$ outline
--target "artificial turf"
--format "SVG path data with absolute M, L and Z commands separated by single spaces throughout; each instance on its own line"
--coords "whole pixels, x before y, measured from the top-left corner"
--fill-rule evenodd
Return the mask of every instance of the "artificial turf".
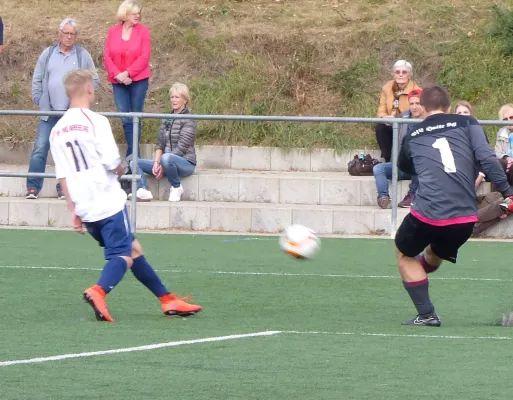
M 101 250 L 91 237 L 60 231 L 0 230 L 2 253 L 0 261 L 0 366 L 3 361 L 124 348 L 161 343 L 268 331 L 281 331 L 277 335 L 192 344 L 150 350 L 0 367 L 0 399 L 356 399 L 512 399 L 513 329 L 497 326 L 501 313 L 513 309 L 511 243 L 469 242 L 461 250 L 458 265 L 446 264 L 431 277 L 432 298 L 443 322 L 441 328 L 403 327 L 400 322 L 416 314 L 396 272 L 393 242 L 386 239 L 323 239 L 320 254 L 312 261 L 295 261 L 280 252 L 276 237 L 138 234 L 147 256 L 169 288 L 177 294 L 190 294 L 205 310 L 192 318 L 166 318 L 161 314 L 158 301 L 128 273 L 107 299 L 114 324 L 96 322 L 90 309 L 81 299 L 82 291 L 95 282 L 104 263 Z

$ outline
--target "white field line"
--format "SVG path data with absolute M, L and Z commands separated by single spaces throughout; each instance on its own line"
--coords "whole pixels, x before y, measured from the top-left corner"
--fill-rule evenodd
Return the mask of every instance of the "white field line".
M 274 331 L 265 331 L 246 334 L 238 334 L 226 336 L 210 337 L 198 339 L 168 342 L 134 347 L 107 350 L 90 352 L 62 354 L 54 356 L 15 360 L 0 361 L 0 367 L 5 367 L 24 364 L 37 364 L 47 362 L 78 358 L 100 356 L 112 354 L 128 353 L 140 351 L 148 351 L 157 349 L 187 345 L 217 342 L 238 339 L 269 336 L 281 334 L 312 335 L 328 335 L 351 336 L 376 337 L 393 338 L 417 338 L 426 339 L 459 340 L 513 340 L 513 337 L 501 336 L 470 336 L 448 335 L 403 334 L 352 332 L 303 331 Z
M 224 341 L 238 339 L 257 337 L 276 335 L 282 332 L 280 331 L 265 331 L 261 332 L 258 332 L 246 334 L 238 334 L 226 336 L 212 337 L 190 340 L 177 341 L 140 346 L 91 352 L 64 354 L 54 356 L 17 360 L 4 361 L 0 362 L 0 367 L 3 367 L 22 364 L 30 364 L 47 362 L 52 361 L 58 361 L 66 359 L 89 357 L 106 355 L 111 354 L 127 353 L 139 351 L 146 351 L 170 347 L 175 347 L 179 346 Z
M 282 331 L 279 333 L 308 335 L 332 335 L 355 336 L 378 337 L 401 338 L 417 338 L 440 339 L 465 340 L 513 340 L 513 337 L 505 336 L 470 336 L 448 335 L 438 335 L 416 334 L 402 334 L 380 333 L 372 333 L 340 332 L 318 331 Z M 430 330 L 435 328 L 426 328 Z M 420 329 L 426 329 L 425 327 Z
M 270 272 L 233 271 L 188 270 L 176 269 L 156 269 L 157 272 L 182 273 L 197 273 L 206 274 L 229 275 L 264 276 L 293 277 L 311 277 L 334 278 L 359 279 L 400 279 L 400 275 L 371 275 L 349 274 L 327 274 L 305 273 L 292 273 Z M 24 269 L 47 270 L 64 270 L 97 271 L 101 271 L 103 268 L 79 267 L 42 266 L 5 265 L 0 265 L 0 269 Z M 429 278 L 432 280 L 455 281 L 472 281 L 495 282 L 513 282 L 513 279 L 492 278 L 472 277 L 438 277 L 434 276 Z

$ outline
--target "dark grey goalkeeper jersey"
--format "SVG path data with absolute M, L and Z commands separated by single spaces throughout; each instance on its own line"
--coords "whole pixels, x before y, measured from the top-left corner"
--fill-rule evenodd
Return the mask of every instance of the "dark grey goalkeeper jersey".
M 419 186 L 412 202 L 411 214 L 426 223 L 437 226 L 443 226 L 477 221 L 477 211 L 475 187 L 475 180 L 479 170 L 484 172 L 489 180 L 497 185 L 500 191 L 504 193 L 510 191 L 506 176 L 497 158 L 488 143 L 484 132 L 475 118 L 451 114 L 435 114 L 414 126 L 404 139 L 398 161 L 398 169 L 411 174 L 418 174 Z

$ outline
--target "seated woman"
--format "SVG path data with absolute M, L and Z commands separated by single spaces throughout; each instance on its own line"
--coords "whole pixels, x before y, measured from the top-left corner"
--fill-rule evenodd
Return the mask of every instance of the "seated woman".
M 378 195 L 377 202 L 379 207 L 385 209 L 390 208 L 391 199 L 388 190 L 388 180 L 392 180 L 392 162 L 378 163 L 373 168 L 373 174 L 375 178 Z M 423 90 L 416 89 L 411 91 L 408 96 L 409 110 L 401 114 L 401 118 L 412 118 L 414 119 L 423 118 L 424 114 L 424 108 L 420 103 L 420 97 Z M 418 179 L 416 175 L 410 175 L 398 169 L 398 181 L 403 180 L 411 180 L 408 193 L 403 200 L 397 205 L 402 208 L 407 208 L 411 207 L 411 203 L 418 187 Z M 401 124 L 399 128 L 399 145 L 400 147 L 404 138 L 410 130 L 411 125 Z
M 475 225 L 473 232 L 473 237 L 478 236 L 510 215 L 513 211 L 513 204 L 510 198 L 504 199 L 500 192 L 496 191 L 492 186 L 492 192 L 482 195 L 476 197 L 478 208 L 478 221 Z M 511 157 L 511 147 L 512 127 L 508 126 L 501 129 L 498 134 L 495 150 L 501 164 L 506 174 L 509 185 L 513 184 L 513 169 L 510 168 L 513 160 Z M 513 120 L 513 104 L 506 104 L 499 110 L 499 119 L 506 121 Z M 485 179 L 485 175 L 480 171 L 475 183 L 476 192 L 480 185 Z M 458 113 L 458 108 L 456 107 L 454 112 Z M 470 106 L 470 115 L 472 115 L 472 109 Z
M 394 64 L 393 69 L 394 79 L 389 81 L 383 86 L 380 97 L 378 110 L 376 114 L 378 118 L 389 118 L 398 117 L 404 112 L 408 111 L 409 107 L 408 102 L 408 94 L 415 89 L 421 89 L 416 82 L 412 80 L 412 65 L 408 62 L 404 60 L 399 60 Z M 376 137 L 378 145 L 381 151 L 381 155 L 385 162 L 390 162 L 392 149 L 392 139 L 393 129 L 391 125 L 382 123 L 378 123 L 375 128 Z
M 143 172 L 136 194 L 138 201 L 150 201 L 154 198 L 148 188 L 145 174 L 151 174 L 159 180 L 166 176 L 170 185 L 169 201 L 174 202 L 180 201 L 183 189 L 179 178 L 193 175 L 196 165 L 195 138 L 197 130 L 197 121 L 188 119 L 163 119 L 159 130 L 154 160 L 139 159 L 138 163 L 139 171 Z M 191 100 L 188 87 L 180 83 L 174 83 L 169 91 L 172 110 L 172 114 L 188 114 Z
M 499 113 L 499 119 L 505 121 L 512 121 L 512 125 L 502 127 L 497 134 L 495 149 L 496 155 L 499 159 L 504 161 L 507 165 L 506 172 L 509 172 L 510 167 L 513 163 L 513 104 L 505 104 L 500 108 Z
M 457 101 L 454 107 L 454 113 L 458 115 L 472 115 L 473 117 L 473 108 L 470 103 L 464 100 Z

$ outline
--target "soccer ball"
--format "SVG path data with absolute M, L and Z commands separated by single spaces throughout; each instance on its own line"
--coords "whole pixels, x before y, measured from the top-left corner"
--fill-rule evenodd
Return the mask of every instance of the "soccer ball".
M 292 225 L 286 229 L 280 238 L 280 247 L 285 253 L 296 259 L 310 259 L 317 253 L 320 248 L 320 240 L 312 229 L 299 225 Z

